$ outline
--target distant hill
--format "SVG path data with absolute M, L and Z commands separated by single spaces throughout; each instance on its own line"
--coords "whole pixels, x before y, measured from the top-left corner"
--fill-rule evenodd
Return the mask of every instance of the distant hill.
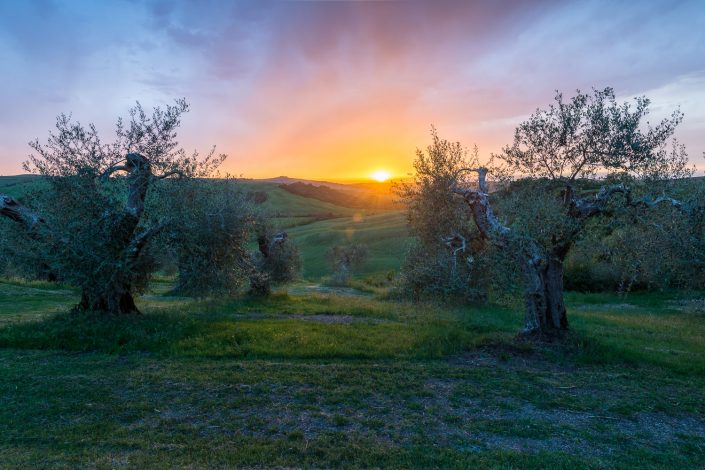
M 301 178 L 291 178 L 287 176 L 279 176 L 279 177 L 260 179 L 249 179 L 244 181 L 260 182 L 263 183 L 274 183 L 280 185 L 285 184 L 285 185 L 298 183 L 302 183 L 317 186 L 326 186 L 331 188 L 344 190 L 353 185 L 341 183 L 336 183 L 325 181 L 313 180 Z
M 341 190 L 332 188 L 326 185 L 315 185 L 311 183 L 297 182 L 287 184 L 280 184 L 279 187 L 293 194 L 322 201 L 331 203 L 339 206 L 360 209 L 371 209 L 375 210 L 384 209 L 393 209 L 398 208 L 389 186 L 376 186 L 350 185 L 351 187 Z
M 43 179 L 39 175 L 23 174 L 25 175 L 5 176 L 0 176 L 0 193 L 18 198 L 22 198 L 29 191 L 36 188 L 43 183 Z

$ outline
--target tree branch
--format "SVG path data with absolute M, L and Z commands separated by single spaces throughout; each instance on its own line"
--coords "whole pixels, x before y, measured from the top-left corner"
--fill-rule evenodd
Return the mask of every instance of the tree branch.
M 459 234 L 455 234 L 447 237 L 442 238 L 442 240 L 448 248 L 452 249 L 452 272 L 454 276 L 457 269 L 457 256 L 459 252 L 465 252 L 466 246 L 466 238 Z
M 174 175 L 178 175 L 180 179 L 181 178 L 185 178 L 185 174 L 180 170 L 173 170 L 158 176 L 153 176 L 153 178 L 158 180 L 165 179 L 169 177 Z
M 464 252 L 466 248 L 466 238 L 459 234 L 455 234 L 447 237 L 442 238 L 442 240 L 447 247 L 452 249 L 454 255 L 461 251 Z
M 501 240 L 509 235 L 510 229 L 502 224 L 496 217 L 493 212 L 487 194 L 483 192 L 469 189 L 454 188 L 453 193 L 461 195 L 464 199 L 470 208 L 475 222 L 483 238 L 490 239 L 496 239 L 498 235 Z
M 103 181 L 107 180 L 113 173 L 120 171 L 124 171 L 128 172 L 130 171 L 130 167 L 126 165 L 114 165 L 109 168 L 102 173 L 99 180 Z
M 623 184 L 616 184 L 602 187 L 593 199 L 577 198 L 572 198 L 570 202 L 569 213 L 572 217 L 583 219 L 597 215 L 604 212 L 611 196 L 619 193 L 624 195 L 626 205 L 632 207 L 638 207 L 653 208 L 662 203 L 666 203 L 681 211 L 688 211 L 682 202 L 673 198 L 663 195 L 655 199 L 644 197 L 637 200 L 632 200 L 630 188 Z
M 148 241 L 172 223 L 170 220 L 166 220 L 140 233 L 133 238 L 128 248 L 128 256 L 131 260 L 137 258 Z
M 45 222 L 43 218 L 35 212 L 20 203 L 12 197 L 0 194 L 0 214 L 25 226 L 28 230 L 32 231 L 40 224 L 44 224 Z
M 150 161 L 139 153 L 131 153 L 127 155 L 128 178 L 129 182 L 128 197 L 126 212 L 137 219 L 140 218 L 144 209 L 144 204 L 148 187 L 152 177 Z
M 478 172 L 478 186 L 480 191 L 486 194 L 489 194 L 488 188 L 486 182 L 486 177 L 488 173 L 488 169 L 484 167 L 480 167 L 476 168 L 462 168 L 455 172 L 454 176 L 454 180 L 457 180 L 458 176 L 463 172 Z
M 593 199 L 571 197 L 568 212 L 570 216 L 579 219 L 585 219 L 603 213 L 612 195 L 619 193 L 624 194 L 628 201 L 629 199 L 630 189 L 623 184 L 614 184 L 616 185 L 603 186 Z
M 682 211 L 686 209 L 683 203 L 680 201 L 665 195 L 664 195 L 652 200 L 645 197 L 640 199 L 636 201 L 629 201 L 630 205 L 635 207 L 640 206 L 651 208 L 655 207 L 662 203 L 668 203 L 673 207 L 677 209 Z

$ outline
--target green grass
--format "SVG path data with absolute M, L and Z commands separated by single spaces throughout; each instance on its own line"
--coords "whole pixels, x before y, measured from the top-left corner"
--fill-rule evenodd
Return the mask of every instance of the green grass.
M 3 468 L 90 467 L 249 467 L 578 468 L 699 468 L 705 464 L 705 315 L 682 304 L 685 294 L 641 294 L 622 297 L 598 294 L 567 295 L 572 333 L 565 341 L 544 346 L 515 339 L 522 315 L 516 309 L 500 307 L 445 307 L 380 301 L 368 295 L 277 294 L 267 299 L 218 299 L 201 301 L 160 295 L 169 287 L 162 281 L 156 293 L 139 300 L 144 316 L 112 318 L 64 313 L 77 298 L 76 292 L 51 285 L 0 281 L 0 452 Z
M 15 197 L 21 197 L 29 191 L 38 187 L 42 182 L 41 178 L 33 175 L 17 175 L 15 176 L 0 176 L 0 194 L 6 194 Z
M 353 215 L 356 211 L 352 209 L 313 199 L 295 195 L 281 188 L 275 183 L 270 183 L 251 181 L 246 181 L 241 183 L 241 187 L 246 191 L 266 191 L 268 199 L 262 206 L 278 217 L 287 218 L 301 218 L 312 217 L 322 214 L 328 214 L 339 217 L 348 217 Z

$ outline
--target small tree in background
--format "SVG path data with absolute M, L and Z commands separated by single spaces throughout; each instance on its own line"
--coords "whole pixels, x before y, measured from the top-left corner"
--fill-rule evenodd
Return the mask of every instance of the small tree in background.
M 259 235 L 257 237 L 258 251 L 252 254 L 253 265 L 250 275 L 250 292 L 257 295 L 268 295 L 271 291 L 272 284 L 280 284 L 293 281 L 300 275 L 302 265 L 301 258 L 298 248 L 294 242 L 290 240 L 286 232 L 275 232 L 265 223 L 261 222 Z
M 176 133 L 182 114 L 188 111 L 188 106 L 183 99 L 163 109 L 157 107 L 149 117 L 139 104 L 130 110 L 128 121 L 118 120 L 115 141 L 104 144 L 93 125 L 85 127 L 64 114 L 57 119 L 56 128 L 44 145 L 36 141 L 30 144 L 35 152 L 25 164 L 25 170 L 42 175 L 48 186 L 27 197 L 28 206 L 8 196 L 0 195 L 0 214 L 22 225 L 28 238 L 32 239 L 49 269 L 60 279 L 81 289 L 82 293 L 79 308 L 117 314 L 138 313 L 133 296 L 145 289 L 154 262 L 146 248 L 151 241 L 174 222 L 168 219 L 159 219 L 155 201 L 165 202 L 159 192 L 165 178 L 190 178 L 209 175 L 224 159 L 225 155 L 215 156 L 213 150 L 201 160 L 196 153 L 189 155 L 177 146 Z M 179 204 L 179 191 L 170 193 L 177 198 L 169 204 Z
M 360 268 L 368 258 L 368 250 L 366 246 L 361 244 L 353 244 L 345 246 L 335 246 L 328 250 L 326 254 L 326 260 L 333 270 L 332 282 L 336 284 L 343 285 L 348 283 L 354 271 Z

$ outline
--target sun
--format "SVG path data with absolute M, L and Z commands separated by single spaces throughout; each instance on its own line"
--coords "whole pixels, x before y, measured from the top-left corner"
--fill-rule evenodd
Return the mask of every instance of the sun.
M 382 170 L 377 170 L 371 174 L 371 178 L 377 181 L 378 182 L 384 182 L 388 180 L 391 176 L 391 175 L 388 171 Z

